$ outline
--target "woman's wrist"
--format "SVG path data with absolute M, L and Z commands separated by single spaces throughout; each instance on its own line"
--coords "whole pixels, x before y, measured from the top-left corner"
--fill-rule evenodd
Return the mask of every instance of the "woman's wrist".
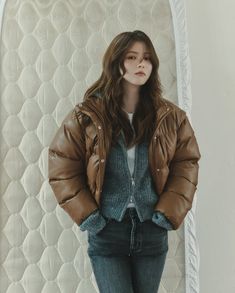
M 168 230 L 173 230 L 174 228 L 170 221 L 166 218 L 164 214 L 159 211 L 155 211 L 152 217 L 152 221 L 156 224 Z
M 108 221 L 108 219 L 103 216 L 100 212 L 100 210 L 96 210 L 96 211 L 89 215 L 79 226 L 80 230 L 83 231 L 87 231 L 92 234 L 96 234 L 102 230 L 106 225 Z

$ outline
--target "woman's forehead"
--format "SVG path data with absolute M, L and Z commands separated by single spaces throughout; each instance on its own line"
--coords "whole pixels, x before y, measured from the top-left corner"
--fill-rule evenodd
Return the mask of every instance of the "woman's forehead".
M 126 53 L 131 53 L 138 54 L 140 52 L 146 54 L 150 54 L 150 52 L 148 48 L 144 42 L 137 41 L 135 42 L 128 48 Z

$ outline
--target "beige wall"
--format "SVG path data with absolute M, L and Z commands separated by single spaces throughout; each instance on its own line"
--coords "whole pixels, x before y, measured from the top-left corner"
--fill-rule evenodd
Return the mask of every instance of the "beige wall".
M 192 70 L 192 93 L 193 97 L 192 120 L 199 143 L 202 156 L 200 164 L 200 171 L 196 217 L 197 233 L 200 252 L 200 293 L 229 293 L 235 292 L 235 37 L 235 0 L 218 1 L 212 0 L 187 0 L 186 6 L 188 33 Z

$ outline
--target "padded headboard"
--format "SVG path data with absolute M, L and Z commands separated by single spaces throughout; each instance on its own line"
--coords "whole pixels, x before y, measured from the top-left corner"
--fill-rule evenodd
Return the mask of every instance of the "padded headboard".
M 0 247 L 1 253 L 0 292 L 15 293 L 54 293 L 58 292 L 75 293 L 94 293 L 98 291 L 87 252 L 87 234 L 81 230 L 58 205 L 48 182 L 47 175 L 47 157 L 48 147 L 55 133 L 68 111 L 81 101 L 86 90 L 101 74 L 101 60 L 106 48 L 115 35 L 123 31 L 138 29 L 145 31 L 153 42 L 160 60 L 160 75 L 164 90 L 164 95 L 178 105 L 176 58 L 175 41 L 170 3 L 166 0 L 128 1 L 106 0 L 99 1 L 71 0 L 66 1 L 58 0 L 21 0 L 11 1 L 1 1 L 2 17 L 1 46 L 1 105 L 0 109 L 1 137 L 1 162 L 0 177 L 1 181 L 0 216 Z M 169 249 L 161 283 L 159 293 L 185 293 L 185 266 L 184 229 L 183 224 L 179 230 L 169 232 Z

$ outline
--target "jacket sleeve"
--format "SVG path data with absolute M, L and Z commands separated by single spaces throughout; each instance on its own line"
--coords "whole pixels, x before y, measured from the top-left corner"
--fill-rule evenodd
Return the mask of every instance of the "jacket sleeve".
M 81 231 L 86 231 L 86 230 L 91 234 L 97 234 L 102 230 L 103 230 L 110 220 L 102 215 L 100 212 L 100 210 L 96 210 L 85 219 L 80 226 L 79 225 Z
M 198 162 L 201 156 L 197 142 L 193 130 L 186 114 L 186 112 L 177 131 L 177 143 L 174 156 L 169 166 L 169 174 L 164 189 L 156 206 L 155 210 L 163 213 L 172 224 L 175 230 L 179 228 L 189 210 L 191 209 L 194 195 L 197 188 L 199 167 Z
M 172 225 L 169 221 L 165 216 L 165 215 L 158 211 L 156 211 L 153 213 L 152 220 L 153 222 L 159 226 L 166 229 L 167 230 L 173 230 L 173 226 Z
M 59 205 L 69 214 L 73 221 L 79 225 L 84 220 L 93 212 L 99 208 L 95 199 L 92 195 L 87 184 L 85 157 L 86 153 L 85 140 L 85 136 L 80 123 L 78 110 L 75 108 L 68 113 L 57 132 L 49 147 L 48 156 L 48 171 L 49 183 L 51 186 Z

